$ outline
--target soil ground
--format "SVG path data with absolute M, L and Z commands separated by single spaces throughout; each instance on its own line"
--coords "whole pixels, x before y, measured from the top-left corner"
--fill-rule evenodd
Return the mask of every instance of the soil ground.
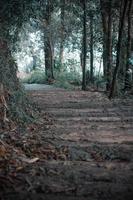
M 38 106 L 43 117 L 40 121 L 40 126 L 35 127 L 33 126 L 26 130 L 27 137 L 26 144 L 23 138 L 23 133 L 18 139 L 23 143 L 23 147 L 27 157 L 36 158 L 33 160 L 23 160 L 28 163 L 24 166 L 15 168 L 14 180 L 8 175 L 8 182 L 3 175 L 0 178 L 3 191 L 0 192 L 1 196 L 1 200 L 9 199 L 11 200 L 18 199 L 57 200 L 129 200 L 133 200 L 133 99 L 117 99 L 110 101 L 103 93 L 88 91 L 84 92 L 79 90 L 71 91 L 44 86 L 35 86 L 26 86 L 28 94 Z M 20 142 L 14 139 L 16 141 L 16 147 L 20 147 Z M 11 139 L 17 133 L 12 132 Z M 47 112 L 48 114 L 49 118 L 45 117 Z

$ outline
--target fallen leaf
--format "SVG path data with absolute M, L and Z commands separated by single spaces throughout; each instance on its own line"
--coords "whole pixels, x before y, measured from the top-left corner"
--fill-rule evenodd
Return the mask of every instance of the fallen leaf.
M 18 168 L 17 166 L 16 171 L 19 171 L 23 169 L 23 167 L 21 166 L 19 167 Z
M 26 158 L 22 158 L 22 161 L 30 164 L 38 161 L 40 159 L 36 157 L 37 158 L 30 159 Z
M 0 157 L 4 157 L 5 156 L 7 152 L 5 147 L 2 145 L 0 147 Z

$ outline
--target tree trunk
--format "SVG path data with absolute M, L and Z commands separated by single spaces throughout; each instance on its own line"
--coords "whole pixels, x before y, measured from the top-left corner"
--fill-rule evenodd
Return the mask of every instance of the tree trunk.
M 44 38 L 44 44 L 45 60 L 45 72 L 47 81 L 51 79 L 54 79 L 53 70 L 53 49 L 51 33 L 51 26 L 50 28 L 51 22 L 51 15 L 53 10 L 52 5 L 50 0 L 48 0 L 46 7 L 45 19 L 45 23 Z
M 106 79 L 107 71 L 107 44 L 108 38 L 107 40 L 108 36 L 108 13 L 106 9 L 104 7 L 104 1 L 102 0 L 100 0 L 101 12 L 102 18 L 103 34 L 103 66 L 104 76 Z
M 84 13 L 83 18 L 83 44 L 82 42 L 83 46 L 83 49 L 82 47 L 83 51 L 83 65 L 82 63 L 83 68 L 82 71 L 83 69 L 82 78 L 82 90 L 86 90 L 86 55 L 87 51 L 86 42 L 86 0 L 84 0 L 83 3 L 83 9 Z
M 64 23 L 65 9 L 65 0 L 60 0 L 61 8 L 61 28 L 60 32 L 61 30 L 60 41 L 60 53 L 59 57 L 61 66 L 62 67 L 64 57 L 63 53 L 64 55 L 64 39 L 65 41 L 64 31 L 65 27 L 64 29 L 65 25 Z
M 125 22 L 126 13 L 128 5 L 128 0 L 123 0 L 121 3 L 121 8 L 120 13 L 121 11 L 120 21 L 118 38 L 117 51 L 116 66 L 114 70 L 113 77 L 112 81 L 111 86 L 109 97 L 109 98 L 113 98 L 114 96 L 115 91 L 116 87 L 116 80 L 118 72 L 120 65 L 121 52 L 122 42 L 123 30 Z
M 14 106 L 18 109 L 16 102 L 13 101 L 15 101 L 14 92 L 19 91 L 20 87 L 20 85 L 16 74 L 17 70 L 17 66 L 11 54 L 10 47 L 9 49 L 10 44 L 10 41 L 6 37 L 8 34 L 9 28 L 4 24 L 8 24 L 7 23 L 1 20 L 0 25 L 1 34 L 0 37 L 0 126 L 2 126 L 8 121 L 7 116 L 7 109 L 8 111 L 8 115 L 10 113 L 10 109 L 12 105 L 12 103 L 16 105 Z M 8 94 L 11 94 L 12 98 L 12 100 L 9 99 L 10 95 Z M 14 111 L 15 113 L 15 110 Z
M 106 4 L 103 0 L 100 1 L 101 5 L 102 22 L 103 26 L 103 62 L 104 72 L 104 76 L 106 80 L 106 91 L 109 91 L 111 82 L 111 75 L 112 59 L 112 4 L 113 0 L 110 1 L 107 7 Z
M 112 72 L 111 74 L 112 62 L 112 1 L 114 0 L 111 0 L 109 4 L 109 9 L 108 24 L 108 28 L 107 43 L 107 65 L 106 78 L 106 82 L 107 80 L 106 85 L 106 91 L 110 91 L 111 80 Z
M 94 81 L 94 70 L 93 66 L 94 68 L 93 64 L 94 60 L 94 56 L 92 55 L 94 55 L 93 42 L 94 44 L 93 37 L 94 32 L 93 27 L 93 14 L 90 14 L 90 82 L 93 83 Z
M 16 74 L 17 70 L 17 66 L 11 54 L 11 53 L 8 42 L 4 38 L 0 38 L 0 83 L 3 84 L 4 87 L 11 91 L 17 90 L 19 87 L 19 82 Z M 1 30 L 2 32 L 2 29 Z
M 32 55 L 33 61 L 33 70 L 35 71 L 37 67 L 37 56 L 36 55 Z
M 129 89 L 131 87 L 130 72 L 130 65 L 129 60 L 131 56 L 131 51 L 132 35 L 132 30 L 133 32 L 132 27 L 133 29 L 132 22 L 132 15 L 133 1 L 131 0 L 129 2 L 128 17 L 128 35 L 127 50 L 127 60 L 126 65 L 125 80 L 125 89 Z
M 52 48 L 50 40 L 50 38 L 47 38 L 47 42 L 45 39 L 45 72 L 47 80 L 54 79 L 53 70 L 53 55 Z

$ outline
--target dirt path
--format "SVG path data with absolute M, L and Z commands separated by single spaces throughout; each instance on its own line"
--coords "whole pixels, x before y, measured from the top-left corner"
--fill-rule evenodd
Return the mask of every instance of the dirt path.
M 41 144 L 46 147 L 42 150 L 44 153 L 44 158 L 41 158 L 39 162 L 34 165 L 34 170 L 27 168 L 25 172 L 31 176 L 27 187 L 30 194 L 27 199 L 47 199 L 60 200 L 64 199 L 75 200 L 133 200 L 133 105 L 133 100 L 121 100 L 110 101 L 102 94 L 97 92 L 69 91 L 61 89 L 56 89 L 52 88 L 43 88 L 38 91 L 36 89 L 28 91 L 34 102 L 37 103 L 42 112 L 49 112 L 55 123 L 46 125 L 44 130 L 37 134 L 41 134 Z M 22 196 L 22 199 L 25 198 L 25 192 Z
M 55 192 L 60 193 L 73 194 L 79 196 L 85 196 L 90 197 L 93 199 L 132 199 L 133 197 L 133 106 L 133 100 L 125 100 L 121 101 L 117 100 L 113 102 L 109 101 L 104 95 L 97 92 L 68 91 L 60 89 L 56 90 L 52 89 L 46 89 L 39 92 L 37 91 L 31 92 L 34 101 L 38 103 L 39 107 L 45 112 L 51 113 L 55 117 L 55 122 L 45 134 L 45 137 L 60 151 L 59 160 L 49 161 L 47 163 L 49 170 L 52 175 L 49 178 L 49 190 Z

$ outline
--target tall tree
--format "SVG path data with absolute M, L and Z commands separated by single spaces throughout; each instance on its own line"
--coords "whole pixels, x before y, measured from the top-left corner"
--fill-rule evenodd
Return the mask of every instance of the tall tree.
M 12 55 L 12 48 L 14 45 L 13 41 L 17 41 L 17 36 L 23 22 L 29 14 L 25 12 L 30 9 L 29 6 L 31 3 L 31 1 L 26 2 L 21 0 L 19 1 L 10 0 L 6 1 L 2 0 L 0 2 L 0 55 L 0 93 L 0 99 L 3 99 L 3 101 L 0 101 L 0 108 L 3 108 L 3 110 L 7 109 L 7 104 L 8 106 L 8 113 L 13 114 L 9 112 L 11 107 L 15 104 L 16 109 L 20 108 L 23 109 L 21 103 L 21 107 L 19 104 L 15 95 L 16 92 L 20 92 L 20 88 L 21 88 L 16 74 L 17 70 L 17 65 Z M 11 98 L 5 99 L 5 100 L 9 101 L 5 103 L 4 99 L 4 95 L 6 96 L 5 91 L 10 91 Z
M 94 13 L 90 12 L 90 82 L 93 83 L 94 81 L 94 64 L 93 66 L 94 60 L 94 47 L 93 49 L 94 43 L 94 35 L 93 20 L 93 14 Z
M 123 34 L 123 31 L 125 23 L 127 9 L 128 7 L 128 0 L 121 0 L 120 18 L 119 21 L 119 32 L 118 37 L 117 52 L 116 65 L 113 73 L 113 77 L 112 81 L 111 86 L 109 97 L 110 98 L 114 97 L 115 92 L 116 88 L 116 82 L 118 71 L 120 66 L 121 52 L 122 42 L 123 36 L 122 38 Z
M 106 78 L 107 82 L 106 83 L 106 91 L 109 91 L 110 89 L 111 82 L 111 78 L 112 72 L 111 74 L 112 68 L 112 10 L 113 0 L 110 0 L 109 5 L 109 7 L 108 14 L 109 12 L 108 17 L 108 27 L 107 42 L 107 65 Z
M 83 58 L 82 71 L 83 69 L 82 76 L 82 90 L 86 90 L 86 57 L 87 51 L 86 36 L 86 0 L 83 0 L 83 13 L 84 11 L 83 16 L 83 41 L 82 45 L 83 45 L 82 49 L 83 49 L 82 53 L 83 57 L 81 58 Z
M 51 0 L 47 0 L 46 5 L 46 10 L 44 14 L 45 19 L 44 28 L 44 44 L 45 60 L 45 71 L 47 80 L 54 79 L 53 70 L 53 60 L 54 54 L 53 56 L 54 50 L 52 40 L 51 25 L 51 17 L 53 10 L 53 5 Z
M 64 20 L 65 14 L 65 0 L 60 0 L 61 12 L 61 23 L 60 38 L 60 63 L 62 67 L 63 61 L 63 56 L 64 50 L 64 46 L 65 34 L 64 36 L 65 30 L 65 24 Z
M 125 89 L 128 89 L 129 88 L 131 83 L 130 76 L 130 65 L 129 61 L 131 56 L 131 50 L 132 38 L 133 40 L 132 35 L 133 30 L 132 19 L 133 3 L 133 1 L 131 0 L 129 0 L 128 16 L 128 34 L 127 49 L 127 61 L 126 65 L 125 80 Z
M 103 62 L 104 70 L 104 74 L 106 81 L 106 90 L 109 91 L 111 82 L 111 75 L 112 59 L 112 10 L 113 0 L 108 1 L 102 0 L 100 0 L 101 8 L 102 19 L 103 31 Z

